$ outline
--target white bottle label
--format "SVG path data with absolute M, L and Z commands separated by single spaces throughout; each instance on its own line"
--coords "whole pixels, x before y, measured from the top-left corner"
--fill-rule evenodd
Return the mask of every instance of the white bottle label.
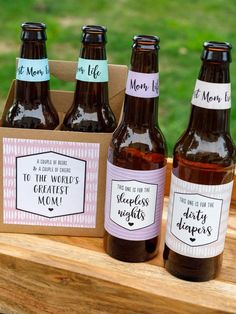
M 16 79 L 18 80 L 30 82 L 36 82 L 49 81 L 50 79 L 50 74 L 48 60 L 47 58 L 43 59 L 29 59 L 19 58 L 17 67 L 16 72 Z
M 208 109 L 222 110 L 231 108 L 231 84 L 229 83 L 211 83 L 199 80 L 197 80 L 195 86 L 195 88 L 193 94 L 191 103 L 196 106 Z
M 139 171 L 118 167 L 108 162 L 107 167 L 106 193 L 105 212 L 105 229 L 111 234 L 116 237 L 128 240 L 145 240 L 150 239 L 159 235 L 161 227 L 161 222 L 164 193 L 164 187 L 166 167 L 155 170 Z
M 112 180 L 111 201 L 111 206 L 110 217 L 113 222 L 122 227 L 129 230 L 136 230 L 144 228 L 149 226 L 153 224 L 155 220 L 156 201 L 157 191 L 157 184 L 150 184 L 143 182 L 139 182 L 135 180 L 127 181 L 120 181 Z M 148 216 L 146 210 L 148 207 Z
M 233 181 L 222 185 L 203 185 L 191 183 L 181 180 L 172 174 L 171 186 L 166 237 L 166 245 L 172 250 L 184 256 L 199 258 L 206 258 L 216 256 L 223 252 L 224 243 L 227 227 L 227 222 L 230 203 L 233 184 Z
M 126 86 L 126 94 L 131 96 L 143 98 L 154 98 L 159 96 L 159 73 L 144 73 L 136 72 L 129 70 L 128 75 Z
M 95 82 L 99 83 L 104 82 L 108 82 L 108 61 L 106 60 L 101 60 L 85 59 L 80 57 L 78 61 L 78 65 L 76 75 L 76 79 L 81 81 L 88 82 Z

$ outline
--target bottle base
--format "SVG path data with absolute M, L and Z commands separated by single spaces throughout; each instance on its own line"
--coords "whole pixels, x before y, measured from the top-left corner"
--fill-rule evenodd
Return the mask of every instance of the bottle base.
M 177 278 L 181 279 L 182 280 L 193 282 L 204 282 L 212 280 L 216 278 L 217 276 L 217 274 L 212 274 L 208 276 L 204 275 L 202 276 L 186 275 L 182 273 L 180 273 L 173 269 L 168 263 L 164 262 L 165 269 L 172 275 Z
M 144 262 L 150 260 L 156 256 L 158 252 L 158 237 L 149 240 L 139 241 L 134 241 L 126 240 L 118 238 L 106 233 L 104 237 L 104 248 L 107 254 L 113 258 L 125 262 L 135 263 Z
M 165 245 L 163 256 L 164 260 L 164 266 L 169 273 L 178 278 L 183 280 L 195 282 L 202 282 L 211 280 L 216 278 L 219 274 L 221 268 L 222 262 L 222 258 L 223 254 L 210 258 L 193 258 L 181 255 L 171 250 Z

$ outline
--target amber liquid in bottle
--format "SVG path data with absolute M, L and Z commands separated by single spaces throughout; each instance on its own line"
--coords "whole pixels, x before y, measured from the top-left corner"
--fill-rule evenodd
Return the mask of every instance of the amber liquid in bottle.
M 49 91 L 49 80 L 43 81 L 36 81 L 16 80 L 16 90 L 14 103 L 10 108 L 3 122 L 3 126 L 8 127 L 38 129 L 54 129 L 59 123 L 59 119 L 56 111 L 51 101 Z M 46 40 L 45 25 L 41 23 L 24 23 L 22 26 L 22 34 L 21 38 L 23 42 L 21 48 L 20 58 L 27 59 L 47 59 L 46 46 L 45 42 Z M 22 69 L 18 69 L 18 71 L 24 71 L 33 75 L 37 69 L 33 68 L 29 65 L 26 69 L 25 65 Z M 44 68 L 39 70 L 46 71 L 46 69 Z
M 131 96 L 127 94 L 125 96 L 123 117 L 121 122 L 114 134 L 109 148 L 108 157 L 108 161 L 114 165 L 123 168 L 142 171 L 149 170 L 160 169 L 166 165 L 166 144 L 163 136 L 159 128 L 157 120 L 157 106 L 158 98 L 142 98 Z M 133 241 L 127 240 L 114 236 L 106 231 L 104 241 L 104 248 L 109 255 L 117 259 L 128 262 L 141 262 L 150 259 L 156 255 L 159 242 L 159 236 L 145 240 Z M 143 73 L 158 73 L 158 62 L 157 55 L 159 39 L 153 36 L 135 36 L 131 60 L 131 71 Z
M 94 65 L 84 69 L 84 71 L 89 72 L 91 79 L 90 81 L 84 81 L 78 77 L 76 84 L 75 94 L 73 103 L 70 109 L 65 116 L 62 129 L 67 130 L 85 132 L 113 132 L 117 126 L 115 117 L 110 107 L 108 97 L 108 81 L 99 82 L 95 80 L 100 71 L 99 66 L 92 64 Z M 91 60 L 106 60 L 106 52 L 105 48 L 106 40 L 106 28 L 101 26 L 85 26 L 81 29 L 83 30 L 82 39 L 82 46 L 80 56 L 80 58 Z
M 204 185 L 219 185 L 233 181 L 234 171 L 235 148 L 230 135 L 229 125 L 230 113 L 230 109 L 208 109 L 193 105 L 192 106 L 190 121 L 187 129 L 174 148 L 173 169 L 173 174 L 178 178 L 188 182 Z M 218 274 L 220 270 L 222 262 L 222 253 L 216 256 L 205 258 L 199 258 L 186 256 L 177 253 L 165 245 L 164 254 L 165 268 L 172 274 L 183 279 L 193 281 L 206 281 L 215 278 Z M 231 47 L 225 43 L 208 42 L 204 46 L 204 51 L 202 57 L 202 65 L 199 76 L 199 80 L 214 83 L 230 83 L 229 67 Z

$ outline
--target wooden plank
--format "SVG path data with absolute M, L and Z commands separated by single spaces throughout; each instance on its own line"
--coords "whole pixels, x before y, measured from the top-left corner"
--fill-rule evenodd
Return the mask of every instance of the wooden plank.
M 0 281 L 0 310 L 4 313 L 40 313 L 40 309 L 46 313 L 177 313 L 236 313 L 236 268 L 235 261 L 236 246 L 235 229 L 233 228 L 227 235 L 223 268 L 219 278 L 205 283 L 193 283 L 180 280 L 168 274 L 163 267 L 162 252 L 163 242 L 158 257 L 147 263 L 132 264 L 116 261 L 103 252 L 103 240 L 98 238 L 89 238 L 50 236 L 42 236 L 17 234 L 0 234 L 0 262 L 1 266 Z M 166 210 L 165 212 L 162 233 L 164 239 Z
M 20 259 L 15 259 L 13 263 L 9 257 L 0 255 L 1 267 L 0 280 L 1 284 L 0 289 L 0 307 L 1 313 L 15 313 L 19 314 L 32 313 L 66 313 L 70 314 L 77 313 L 120 313 L 124 314 L 139 313 L 184 313 L 182 312 L 191 313 L 201 312 L 208 313 L 223 313 L 222 311 L 218 311 L 198 305 L 193 309 L 192 305 L 181 301 L 158 295 L 128 286 L 124 283 L 119 284 L 115 283 L 110 280 L 103 279 L 90 275 L 81 274 L 78 270 L 75 272 L 48 266 L 45 268 L 42 264 L 30 262 L 26 262 Z
M 176 279 L 170 275 L 161 267 L 144 263 L 134 265 L 117 261 L 111 258 L 102 252 L 96 252 L 76 246 L 65 244 L 46 239 L 28 235 L 22 235 L 16 239 L 13 234 L 7 235 L 1 243 L 1 249 L 5 254 L 0 256 L 1 266 L 1 283 L 5 278 L 5 284 L 8 288 L 1 292 L 1 297 L 10 304 L 17 299 L 17 305 L 13 303 L 13 309 L 20 306 L 25 312 L 32 311 L 36 303 L 39 310 L 42 304 L 42 311 L 52 313 L 59 312 L 66 303 L 68 313 L 75 313 L 79 303 L 82 309 L 95 309 L 89 313 L 97 313 L 96 309 L 108 313 L 137 313 L 135 309 L 140 308 L 140 313 L 152 313 L 156 310 L 171 313 L 181 313 L 185 312 L 192 313 L 207 311 L 209 313 L 236 313 L 236 285 L 217 281 L 202 283 L 191 283 Z M 9 242 L 4 249 L 3 242 Z M 8 256 L 15 257 L 14 261 Z M 18 314 L 21 309 L 17 308 Z M 224 298 L 221 297 L 224 292 Z

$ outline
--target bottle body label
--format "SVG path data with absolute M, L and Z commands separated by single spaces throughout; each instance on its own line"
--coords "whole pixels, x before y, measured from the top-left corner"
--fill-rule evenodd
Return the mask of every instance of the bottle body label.
M 97 60 L 80 58 L 79 57 L 78 64 L 76 75 L 76 79 L 81 81 L 88 82 L 108 82 L 108 65 L 107 60 Z
M 159 96 L 159 73 L 144 73 L 136 72 L 129 70 L 128 75 L 126 86 L 126 94 L 131 96 L 143 98 L 154 98 Z
M 115 166 L 108 162 L 107 165 L 107 174 L 105 212 L 105 229 L 112 235 L 119 238 L 129 240 L 146 240 L 157 236 L 160 232 L 164 194 L 164 187 L 166 167 L 155 170 L 141 171 L 126 169 Z
M 230 203 L 233 184 L 233 181 L 226 184 L 218 185 L 202 185 L 188 182 L 178 178 L 172 173 L 167 226 L 166 237 L 166 245 L 172 250 L 182 255 L 197 258 L 207 258 L 216 256 L 222 253 L 224 247 L 224 243 L 227 227 L 227 222 Z
M 17 67 L 16 72 L 16 79 L 18 80 L 30 82 L 38 82 L 49 81 L 50 79 L 50 74 L 48 60 L 47 58 L 43 59 L 29 59 L 19 58 Z
M 196 106 L 208 109 L 222 110 L 231 108 L 231 84 L 229 83 L 212 83 L 199 80 L 197 80 L 195 86 L 195 88 L 193 94 L 191 103 Z

